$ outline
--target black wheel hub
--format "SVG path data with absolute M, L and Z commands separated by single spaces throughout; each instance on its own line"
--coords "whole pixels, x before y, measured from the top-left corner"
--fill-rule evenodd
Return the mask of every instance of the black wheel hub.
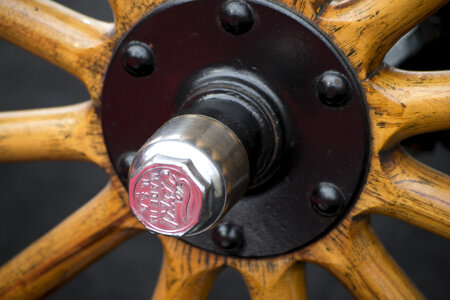
M 203 73 L 217 84 L 217 79 L 211 70 L 220 70 L 225 74 L 236 72 L 236 78 L 230 80 L 232 89 L 242 74 L 252 74 L 250 78 L 261 78 L 262 86 L 256 87 L 265 95 L 267 89 L 276 96 L 270 98 L 268 119 L 276 120 L 276 126 L 268 126 L 269 137 L 263 133 L 261 140 L 278 134 L 282 145 L 276 147 L 278 152 L 267 172 L 225 216 L 222 222 L 234 230 L 213 230 L 183 240 L 200 248 L 221 254 L 245 257 L 258 257 L 279 255 L 299 248 L 315 240 L 331 229 L 343 216 L 357 198 L 364 183 L 368 167 L 369 141 L 369 126 L 366 106 L 358 79 L 346 59 L 319 29 L 288 9 L 272 2 L 257 0 L 245 1 L 196 0 L 192 1 L 170 1 L 157 8 L 139 22 L 124 38 L 116 49 L 104 82 L 101 111 L 104 134 L 110 157 L 118 172 L 124 167 L 121 158 L 127 153 L 137 151 L 160 126 L 172 117 L 189 109 L 193 98 L 190 87 L 199 85 Z M 221 233 L 233 232 L 233 239 L 239 239 L 232 251 L 220 245 L 228 238 Z M 222 117 L 233 115 L 224 105 Z M 230 3 L 240 9 L 234 14 Z M 142 51 L 134 49 L 135 45 L 143 45 Z

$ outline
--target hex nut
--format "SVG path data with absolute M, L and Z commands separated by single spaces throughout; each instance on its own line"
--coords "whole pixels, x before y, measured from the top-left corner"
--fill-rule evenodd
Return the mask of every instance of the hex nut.
M 192 162 L 188 159 L 167 158 L 157 155 L 150 159 L 144 168 L 132 175 L 130 182 L 129 199 L 129 204 L 133 212 L 146 228 L 152 231 L 164 234 L 179 236 L 184 235 L 197 225 L 202 216 L 202 204 L 204 199 L 210 188 L 210 186 L 195 168 Z

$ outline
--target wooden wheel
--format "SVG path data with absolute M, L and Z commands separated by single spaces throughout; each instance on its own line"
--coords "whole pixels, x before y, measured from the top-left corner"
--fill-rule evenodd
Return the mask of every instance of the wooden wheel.
M 356 298 L 367 299 L 377 298 L 416 299 L 423 297 L 379 242 L 370 225 L 370 214 L 381 214 L 394 217 L 445 237 L 450 238 L 450 177 L 423 165 L 411 158 L 398 145 L 406 137 L 428 132 L 450 129 L 450 71 L 430 72 L 413 72 L 401 70 L 382 64 L 383 56 L 401 36 L 447 2 L 443 0 L 386 0 L 336 1 L 306 0 L 300 1 L 282 0 L 286 5 L 308 18 L 328 34 L 346 55 L 357 72 L 365 92 L 370 112 L 371 132 L 373 139 L 368 180 L 356 204 L 344 220 L 322 239 L 293 253 L 268 259 L 239 259 L 219 256 L 200 250 L 174 238 L 160 237 L 165 255 L 154 299 L 205 299 L 216 276 L 226 266 L 234 268 L 243 276 L 253 299 L 306 299 L 304 263 L 311 262 L 323 266 L 339 279 Z M 127 194 L 115 173 L 106 151 L 100 121 L 96 109 L 99 105 L 103 78 L 116 43 L 143 15 L 164 1 L 158 0 L 110 0 L 116 23 L 110 24 L 89 18 L 48 0 L 1 0 L 0 5 L 0 37 L 5 39 L 51 62 L 79 78 L 89 91 L 93 100 L 66 107 L 0 113 L 0 162 L 44 160 L 67 160 L 88 161 L 96 164 L 110 175 L 110 183 L 93 199 L 56 227 L 0 268 L 0 299 L 35 299 L 47 295 L 111 249 L 144 229 L 130 213 L 127 204 Z

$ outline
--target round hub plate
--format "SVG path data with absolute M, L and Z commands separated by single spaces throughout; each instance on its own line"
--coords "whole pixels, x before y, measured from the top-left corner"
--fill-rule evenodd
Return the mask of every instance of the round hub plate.
M 256 73 L 267 81 L 280 99 L 284 108 L 282 113 L 284 150 L 280 167 L 272 179 L 260 189 L 244 196 L 227 214 L 223 221 L 242 227 L 244 241 L 241 249 L 232 255 L 244 257 L 274 256 L 297 249 L 315 240 L 332 228 L 342 217 L 358 196 L 366 175 L 369 140 L 367 111 L 358 80 L 346 59 L 318 29 L 288 9 L 272 2 L 255 0 L 247 2 L 254 12 L 254 24 L 248 32 L 238 35 L 228 33 L 220 23 L 219 14 L 223 1 L 213 0 L 183 1 L 167 2 L 153 11 L 136 25 L 123 40 L 116 50 L 105 78 L 101 111 L 105 139 L 112 162 L 117 165 L 122 154 L 138 150 L 161 125 L 178 113 L 181 88 L 188 78 L 204 69 L 223 65 Z M 123 68 L 122 61 L 126 46 L 132 41 L 140 41 L 150 46 L 155 56 L 155 69 L 151 75 L 144 77 L 134 77 Z M 350 93 L 346 104 L 336 107 L 319 101 L 316 82 L 323 72 L 334 71 L 343 74 L 349 82 Z M 337 216 L 327 216 L 317 213 L 311 201 L 315 188 L 324 182 L 332 184 L 341 190 L 344 200 L 344 212 Z M 187 242 L 204 249 L 223 254 L 228 252 L 215 247 L 210 230 L 195 237 L 184 238 Z

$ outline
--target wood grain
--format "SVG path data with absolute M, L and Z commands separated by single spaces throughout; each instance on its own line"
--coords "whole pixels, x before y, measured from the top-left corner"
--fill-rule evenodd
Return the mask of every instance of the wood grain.
M 119 37 L 129 30 L 137 22 L 149 12 L 156 7 L 166 2 L 168 0 L 108 0 L 113 11 L 115 22 L 115 36 Z M 327 1 L 325 0 L 280 0 L 280 2 L 293 9 L 311 20 L 315 19 L 318 11 L 324 6 Z
M 384 67 L 376 72 L 386 52 L 404 33 L 448 1 L 444 0 L 384 0 L 331 1 L 323 0 L 300 1 L 282 0 L 284 4 L 304 15 L 328 33 L 345 54 L 358 72 L 368 99 L 374 140 L 371 165 L 367 183 L 360 199 L 346 219 L 322 239 L 294 253 L 267 259 L 240 259 L 215 255 L 198 249 L 172 238 L 160 237 L 164 250 L 164 259 L 154 299 L 205 299 L 217 275 L 226 267 L 235 268 L 243 276 L 253 299 L 262 300 L 277 299 L 306 299 L 304 276 L 304 261 L 316 263 L 331 271 L 357 299 L 421 299 L 421 295 L 380 244 L 371 228 L 367 214 L 380 213 L 401 219 L 449 238 L 449 178 L 416 162 L 394 147 L 406 136 L 449 128 L 449 71 L 429 73 L 401 71 Z M 111 175 L 111 184 L 96 197 L 46 235 L 26 249 L 0 269 L 0 299 L 36 299 L 46 295 L 118 244 L 142 230 L 142 226 L 130 214 L 126 204 L 126 193 L 107 158 L 99 120 L 93 107 L 98 105 L 103 77 L 116 41 L 152 8 L 165 0 L 110 0 L 115 18 L 115 26 L 89 18 L 48 0 L 1 0 L 0 5 L 0 36 L 49 61 L 81 79 L 91 93 L 93 101 L 62 108 L 0 113 L 0 162 L 52 159 L 73 159 L 96 162 Z
M 296 260 L 292 255 L 287 255 L 275 258 L 259 259 L 228 259 L 226 264 L 239 271 L 246 283 L 252 300 L 300 300 L 307 299 L 305 276 L 304 263 Z
M 399 148 L 391 152 L 382 154 L 379 162 L 374 161 L 372 171 L 369 175 L 368 182 L 362 195 L 357 204 L 358 214 L 382 214 L 399 219 L 450 239 L 450 176 L 439 172 L 415 160 Z
M 447 129 L 449 125 L 448 90 L 450 79 L 447 72 L 407 72 L 385 67 L 363 83 L 369 102 L 374 141 L 368 182 L 359 201 L 346 219 L 321 240 L 294 253 L 272 259 L 242 260 L 217 256 L 194 248 L 180 241 L 162 237 L 166 257 L 156 293 L 153 299 L 189 299 L 197 291 L 202 296 L 194 299 L 204 299 L 218 272 L 225 266 L 235 267 L 243 275 L 253 299 L 305 299 L 303 261 L 320 264 L 338 278 L 357 299 L 423 299 L 422 295 L 386 251 L 377 238 L 371 227 L 369 218 L 366 214 L 381 213 L 401 219 L 447 237 L 450 233 L 449 225 L 450 219 L 448 206 L 450 191 L 448 177 L 419 164 L 397 151 L 379 153 L 394 146 L 404 138 L 412 135 L 435 130 Z M 309 17 L 330 34 L 346 54 L 359 73 L 360 78 L 365 79 L 377 68 L 388 49 L 407 31 L 439 7 L 446 1 L 353 1 L 332 2 L 329 6 L 318 6 L 316 11 L 311 10 L 311 2 L 302 6 L 295 2 L 285 0 L 285 5 L 306 11 Z M 200 291 L 195 290 L 195 283 L 200 276 L 204 281 Z
M 385 55 L 398 39 L 438 9 L 448 2 L 448 0 L 360 0 L 352 1 L 346 0 L 342 1 L 330 1 L 330 4 L 324 7 L 314 22 L 329 35 L 348 58 L 358 73 L 361 80 L 365 79 L 379 67 Z
M 282 0 L 278 1 L 284 4 L 288 7 L 301 14 L 308 19 L 312 21 L 316 18 L 317 14 L 320 10 L 325 1 L 321 0 Z
M 332 273 L 336 278 L 340 280 L 343 284 L 356 299 L 424 299 L 422 295 L 386 251 L 377 238 L 370 225 L 369 218 L 355 218 L 347 217 L 340 225 L 319 241 L 301 250 L 296 254 L 299 259 L 319 264 Z
M 174 300 L 199 300 L 206 299 L 210 289 L 218 274 L 225 266 L 225 258 L 211 254 L 212 253 L 202 251 L 174 238 L 159 236 L 163 246 L 164 252 L 164 257 L 157 285 L 153 296 L 153 300 L 169 299 Z
M 174 238 L 160 237 L 164 247 L 165 258 L 155 294 L 153 299 L 205 299 L 213 282 L 220 271 L 227 266 L 237 269 L 241 274 L 246 282 L 253 300 L 284 299 L 306 299 L 306 292 L 304 280 L 304 261 L 319 264 L 336 276 L 357 299 L 423 299 L 422 295 L 385 250 L 374 234 L 367 217 L 363 218 L 356 216 L 346 219 L 328 235 L 312 245 L 293 253 L 275 258 L 257 259 L 241 259 L 219 256 L 200 250 Z
M 168 0 L 108 0 L 113 11 L 115 22 L 115 35 L 120 36 L 130 29 L 133 25 L 149 12 L 157 6 L 162 4 Z
M 282 256 L 276 258 L 258 259 L 240 259 L 216 255 L 193 247 L 175 238 L 160 236 L 164 251 L 164 261 L 155 293 L 153 297 L 154 300 L 167 299 L 181 300 L 188 299 L 197 300 L 206 299 L 210 289 L 217 275 L 226 267 L 235 268 L 243 277 L 249 289 L 250 294 L 253 300 L 294 300 L 306 299 L 306 291 L 304 279 L 304 264 L 297 261 L 292 255 Z
M 87 17 L 52 1 L 44 0 L 1 0 L 0 5 L 0 37 L 5 39 L 22 48 L 29 51 L 74 75 L 82 81 L 88 89 L 95 102 L 99 98 L 103 76 L 109 62 L 114 43 L 110 36 L 114 25 Z
M 45 160 L 75 160 L 92 162 L 104 167 L 110 162 L 103 140 L 102 133 L 98 118 L 95 113 L 91 100 L 80 104 L 48 109 L 37 109 L 22 111 L 0 112 L 0 162 L 11 162 Z
M 135 217 L 131 215 L 127 206 L 110 185 L 109 185 L 98 194 L 98 195 L 52 230 L 8 262 L 0 270 L 0 299 L 33 299 L 42 298 L 75 275 L 100 257 L 125 240 L 141 231 L 137 230 L 124 228 L 122 224 Z
M 429 132 L 450 129 L 450 71 L 422 72 L 405 71 L 386 66 L 381 69 L 371 78 L 363 83 L 369 105 L 374 141 L 374 148 L 376 152 L 392 148 L 404 139 L 411 136 Z

